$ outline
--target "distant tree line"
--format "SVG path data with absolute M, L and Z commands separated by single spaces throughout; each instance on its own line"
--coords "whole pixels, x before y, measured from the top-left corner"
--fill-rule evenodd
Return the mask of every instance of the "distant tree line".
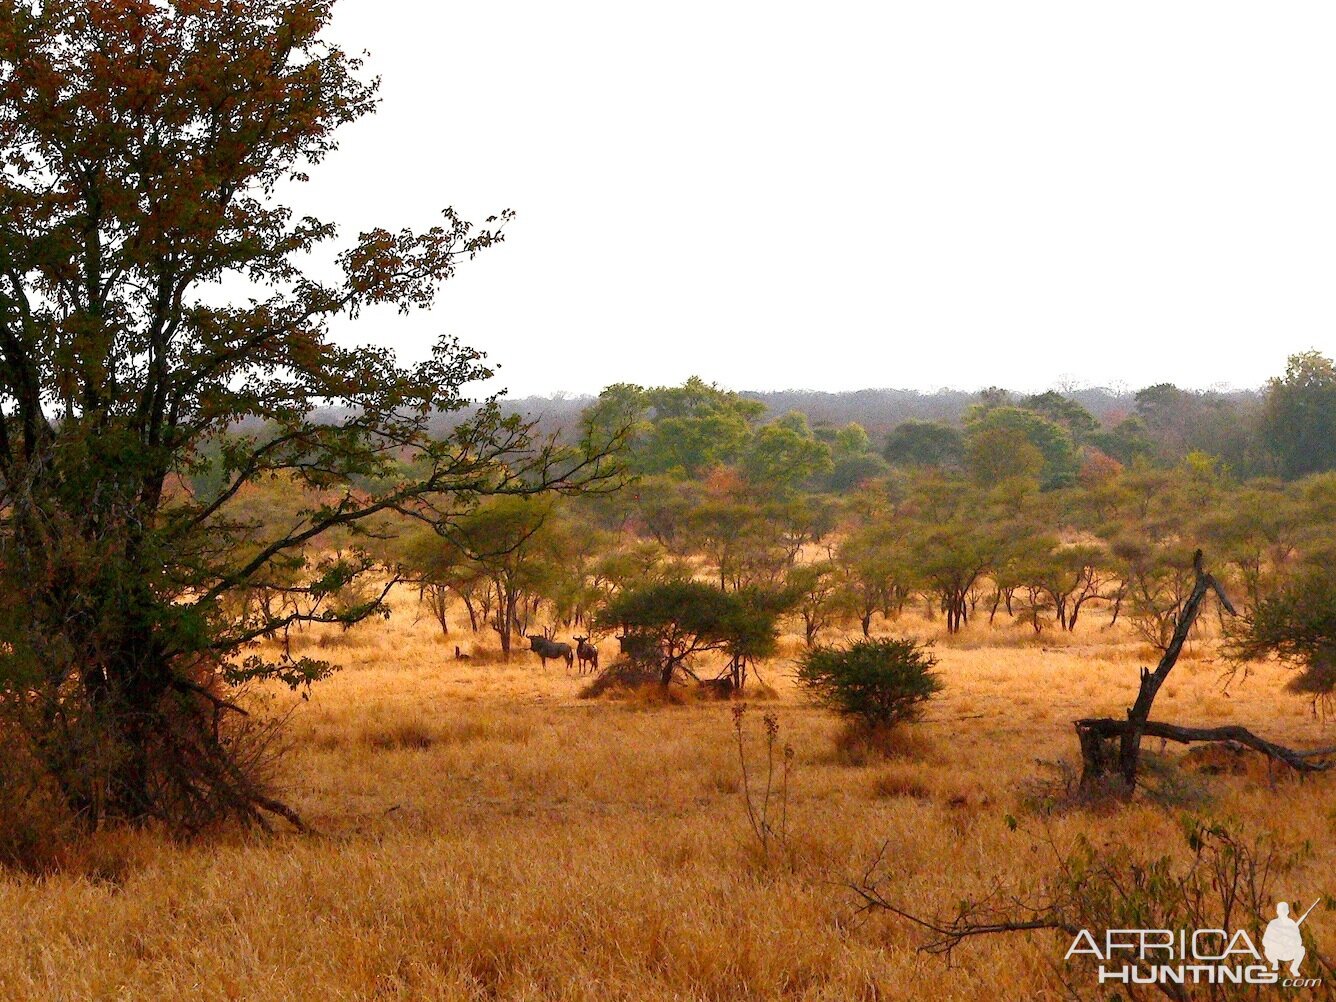
M 906 421 L 878 442 L 859 424 L 813 425 L 799 412 L 771 417 L 756 401 L 695 379 L 675 387 L 612 386 L 582 410 L 579 437 L 596 440 L 616 429 L 629 429 L 618 457 L 631 484 L 620 492 L 593 497 L 489 500 L 459 521 L 449 540 L 423 529 L 403 535 L 390 558 L 429 595 L 461 598 L 471 628 L 496 630 L 504 649 L 541 614 L 566 624 L 654 633 L 674 663 L 690 664 L 681 652 L 729 651 L 727 666 L 737 674 L 750 653 L 768 650 L 767 631 L 787 625 L 813 647 L 841 627 L 869 636 L 891 630 L 905 608 L 917 607 L 956 632 L 980 620 L 1030 631 L 1071 631 L 1095 614 L 1107 625 L 1123 621 L 1155 647 L 1165 647 L 1193 582 L 1192 553 L 1203 546 L 1245 613 L 1265 608 L 1294 581 L 1327 574 L 1336 545 L 1336 437 L 1322 430 L 1336 412 L 1336 384 L 1330 360 L 1305 353 L 1269 385 L 1241 454 L 1188 447 L 1235 441 L 1215 405 L 1163 385 L 1140 392 L 1131 413 L 1103 423 L 1075 400 L 1054 392 L 1020 397 L 995 389 L 978 395 L 957 424 Z M 691 599 L 680 621 L 647 626 L 650 607 L 674 605 L 634 596 L 675 583 L 693 582 L 693 589 L 661 592 Z M 705 585 L 738 597 L 765 628 L 738 640 L 736 610 L 706 602 L 696 593 Z M 674 646 L 689 622 L 697 639 L 682 649 Z
M 1074 398 L 1053 391 L 1021 397 L 995 388 L 977 394 L 956 423 L 909 420 L 876 439 L 860 423 L 814 424 L 798 411 L 773 416 L 758 401 L 693 378 L 678 386 L 613 385 L 583 407 L 571 439 L 620 442 L 615 459 L 628 487 L 596 496 L 485 497 L 443 522 L 388 517 L 368 549 L 393 580 L 411 585 L 440 629 L 493 639 L 508 658 L 515 639 L 548 622 L 603 637 L 635 635 L 661 653 L 657 667 L 664 680 L 690 674 L 710 658 L 739 683 L 785 627 L 815 648 L 844 628 L 871 637 L 893 631 L 906 608 L 917 608 L 956 632 L 982 620 L 1031 632 L 1070 631 L 1095 615 L 1109 625 L 1123 621 L 1153 646 L 1165 647 L 1193 583 L 1192 553 L 1201 546 L 1245 612 L 1271 608 L 1295 582 L 1330 574 L 1336 519 L 1336 375 L 1325 357 L 1307 352 L 1271 382 L 1246 423 L 1221 402 L 1161 385 L 1139 391 L 1129 412 L 1099 418 Z M 302 486 L 279 478 L 247 486 L 236 501 L 257 522 L 290 519 Z M 310 600 L 276 574 L 246 595 L 266 617 L 311 613 L 292 604 Z M 348 585 L 321 590 L 323 609 L 361 608 L 370 598 Z M 344 560 L 336 533 L 305 558 L 311 568 Z M 207 495 L 214 465 L 201 456 L 191 490 Z M 1334 676 L 1329 670 L 1306 674 L 1307 691 L 1323 697 Z
M 854 423 L 885 450 L 890 462 L 933 463 L 963 458 L 963 434 L 982 412 L 1004 405 L 1032 411 L 1064 427 L 1077 450 L 1088 445 L 1124 464 L 1141 456 L 1161 465 L 1173 465 L 1195 451 L 1216 458 L 1239 476 L 1299 476 L 1332 468 L 1336 426 L 1332 362 L 1315 350 L 1292 355 L 1286 373 L 1271 380 L 1260 390 L 1190 390 L 1167 383 L 1152 384 L 1134 392 L 1095 387 L 1026 395 L 995 387 L 972 393 L 947 388 L 930 393 L 892 389 L 869 389 L 843 392 L 785 391 L 741 391 L 730 396 L 747 403 L 749 420 L 766 421 L 801 413 L 819 437 Z M 572 396 L 515 398 L 501 402 L 502 411 L 534 421 L 538 431 L 572 438 L 587 408 L 605 403 L 609 392 L 624 392 L 626 385 L 610 388 L 598 397 Z M 437 418 L 442 433 L 462 417 L 445 415 Z M 1016 415 L 992 419 L 1010 423 L 1015 431 Z M 997 442 L 1008 437 L 995 431 L 988 437 Z M 1032 438 L 1046 434 L 1042 428 L 1031 428 Z

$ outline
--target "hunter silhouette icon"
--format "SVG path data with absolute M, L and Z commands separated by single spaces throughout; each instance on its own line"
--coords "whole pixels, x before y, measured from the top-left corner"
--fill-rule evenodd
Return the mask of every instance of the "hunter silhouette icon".
M 1263 953 L 1274 969 L 1281 963 L 1290 963 L 1290 973 L 1295 977 L 1301 976 L 1299 968 L 1306 952 L 1299 927 L 1318 902 L 1316 902 L 1296 921 L 1289 917 L 1289 904 L 1282 901 L 1277 904 L 1276 909 L 1277 917 L 1269 922 L 1262 938 Z

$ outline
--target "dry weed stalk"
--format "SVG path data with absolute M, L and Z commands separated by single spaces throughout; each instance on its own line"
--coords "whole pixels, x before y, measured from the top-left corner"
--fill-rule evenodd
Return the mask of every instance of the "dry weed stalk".
M 793 863 L 788 824 L 788 803 L 789 781 L 795 756 L 793 746 L 786 744 L 778 751 L 780 728 L 777 716 L 772 712 L 766 712 L 762 718 L 765 737 L 765 787 L 753 794 L 743 721 L 748 709 L 745 703 L 732 708 L 732 718 L 742 776 L 742 795 L 750 827 L 765 861 L 769 863 L 774 852 Z M 772 819 L 772 808 L 778 812 L 777 825 Z M 775 786 L 777 763 L 779 767 L 779 786 Z

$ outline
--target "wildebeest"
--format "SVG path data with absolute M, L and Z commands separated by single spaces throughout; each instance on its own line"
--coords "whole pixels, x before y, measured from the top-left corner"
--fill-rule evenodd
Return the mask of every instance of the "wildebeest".
M 732 698 L 736 690 L 736 684 L 730 676 L 724 676 L 719 678 L 699 680 L 698 685 L 702 692 L 713 698 L 724 700 Z
M 591 671 L 598 671 L 598 651 L 597 647 L 589 643 L 590 636 L 574 636 L 573 639 L 577 642 L 576 653 L 581 673 L 585 670 L 586 663 L 590 666 Z
M 654 641 L 652 637 L 635 633 L 613 635 L 618 643 L 621 654 L 635 662 L 654 658 Z
M 571 646 L 566 643 L 556 642 L 549 636 L 526 636 L 530 643 L 530 649 L 539 655 L 541 663 L 545 668 L 547 660 L 552 659 L 564 660 L 568 669 L 572 668 L 574 656 Z

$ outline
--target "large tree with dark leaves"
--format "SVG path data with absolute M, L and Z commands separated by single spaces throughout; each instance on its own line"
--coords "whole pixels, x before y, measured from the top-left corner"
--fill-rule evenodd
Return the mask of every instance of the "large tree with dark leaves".
M 499 240 L 506 213 L 476 229 L 447 209 L 442 222 L 421 232 L 374 230 L 344 244 L 318 276 L 301 265 L 337 238 L 332 224 L 294 215 L 275 195 L 333 149 L 335 129 L 374 109 L 376 88 L 357 60 L 324 39 L 333 3 L 320 0 L 0 1 L 0 569 L 4 608 L 0 615 L 0 769 L 63 805 L 87 827 L 109 818 L 158 819 L 189 829 L 230 817 L 263 824 L 267 813 L 297 817 L 266 792 L 238 735 L 237 685 L 277 677 L 295 686 L 320 678 L 328 666 L 256 644 L 307 621 L 351 623 L 381 611 L 392 575 L 356 544 L 373 520 L 397 514 L 427 520 L 444 531 L 482 496 L 580 488 L 611 473 L 598 447 L 562 451 L 532 445 L 526 427 L 485 402 L 442 441 L 427 435 L 432 416 L 469 407 L 465 385 L 489 374 L 478 353 L 443 338 L 423 363 L 404 367 L 386 350 L 341 347 L 329 336 L 330 321 L 376 304 L 424 308 L 459 263 Z M 309 498 L 277 526 L 242 503 L 253 484 L 278 478 Z M 286 596 L 278 605 L 234 600 L 257 587 Z M 342 537 L 336 551 L 317 545 L 334 529 Z

